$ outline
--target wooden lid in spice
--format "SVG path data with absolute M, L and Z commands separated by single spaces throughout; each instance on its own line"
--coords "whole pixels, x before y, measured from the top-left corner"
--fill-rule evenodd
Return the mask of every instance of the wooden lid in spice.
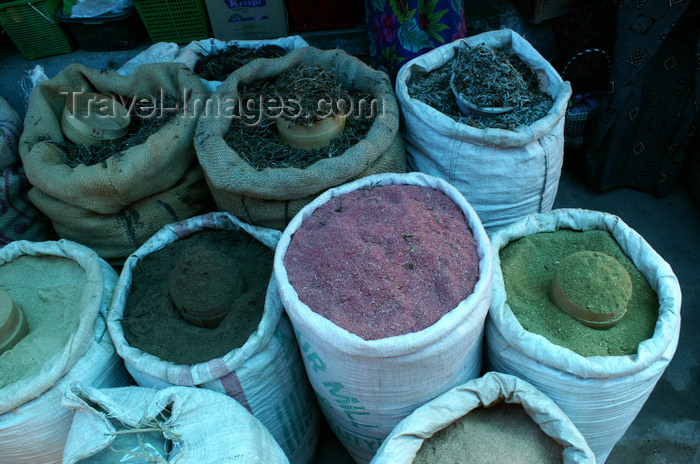
M 127 133 L 131 120 L 130 114 L 122 104 L 109 95 L 89 92 L 68 94 L 61 119 L 61 128 L 65 136 L 74 143 L 86 145 L 95 145 L 122 137 Z
M 0 290 L 0 355 L 14 347 L 28 332 L 28 325 L 23 313 L 13 302 L 9 294 L 4 291 Z
M 554 275 L 550 289 L 550 298 L 560 309 L 587 326 L 596 329 L 607 329 L 618 323 L 624 316 L 627 310 L 627 305 L 631 297 L 633 288 L 630 276 L 622 264 L 611 256 L 601 252 L 581 251 L 568 256 L 562 261 Z
M 277 127 L 279 134 L 281 140 L 286 143 L 295 148 L 306 150 L 323 147 L 328 145 L 332 139 L 340 135 L 343 131 L 345 127 L 346 117 L 336 116 L 317 121 L 311 127 L 295 123 L 281 117 L 277 118 Z
M 169 291 L 175 307 L 182 316 L 190 323 L 197 326 L 211 328 L 217 327 L 227 314 L 231 311 L 233 303 L 245 290 L 245 283 L 239 272 L 234 259 L 221 253 L 213 251 L 201 246 L 194 246 L 185 249 L 179 258 L 178 262 L 171 272 L 169 280 Z

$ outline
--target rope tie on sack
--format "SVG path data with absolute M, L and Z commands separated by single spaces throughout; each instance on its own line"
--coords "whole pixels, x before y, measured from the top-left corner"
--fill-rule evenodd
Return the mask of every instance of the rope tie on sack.
M 27 2 L 28 5 L 33 9 L 40 15 L 52 24 L 56 24 L 55 21 L 47 16 L 40 10 L 36 7 L 30 2 Z

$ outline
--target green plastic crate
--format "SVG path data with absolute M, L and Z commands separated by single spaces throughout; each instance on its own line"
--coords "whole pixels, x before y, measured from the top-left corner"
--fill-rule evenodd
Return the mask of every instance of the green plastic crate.
M 71 52 L 72 46 L 68 36 L 54 20 L 56 11 L 60 4 L 61 0 L 39 0 L 35 1 L 19 0 L 0 4 L 0 24 L 23 55 L 28 59 L 33 59 L 41 57 Z
M 186 43 L 211 37 L 211 31 L 207 12 L 203 0 L 134 0 L 134 4 L 142 20 L 153 43 L 164 42 Z

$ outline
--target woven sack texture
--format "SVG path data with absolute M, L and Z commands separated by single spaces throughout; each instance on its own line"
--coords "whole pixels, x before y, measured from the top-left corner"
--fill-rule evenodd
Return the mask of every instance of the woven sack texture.
M 381 103 L 379 112 L 366 137 L 340 155 L 332 158 L 323 159 L 304 169 L 290 168 L 269 168 L 258 171 L 247 163 L 223 138 L 231 125 L 232 115 L 206 110 L 199 120 L 195 142 L 197 154 L 218 208 L 227 211 L 252 224 L 281 230 L 301 208 L 326 189 L 369 175 L 386 172 L 406 172 L 406 161 L 402 138 L 399 132 L 399 115 L 398 106 L 389 81 L 384 73 L 373 70 L 357 59 L 340 50 L 322 51 L 312 47 L 302 47 L 274 60 L 256 60 L 234 72 L 211 97 L 215 102 L 238 101 L 238 87 L 259 80 L 270 79 L 289 69 L 302 65 L 319 66 L 335 74 L 347 90 L 368 92 Z
M 484 33 L 444 45 L 414 59 L 402 67 L 397 76 L 396 91 L 403 119 L 402 130 L 411 169 L 440 177 L 457 187 L 474 208 L 489 233 L 526 215 L 550 210 L 555 200 L 563 161 L 564 139 L 564 118 L 572 87 L 561 78 L 554 68 L 524 38 L 510 30 L 504 29 Z M 538 76 L 546 91 L 553 99 L 552 107 L 545 116 L 529 125 L 507 130 L 495 128 L 480 129 L 459 122 L 409 95 L 408 84 L 412 77 L 438 68 L 452 60 L 457 50 L 465 45 L 474 46 L 482 43 L 495 49 L 512 49 Z
M 110 331 L 117 350 L 124 360 L 127 368 L 139 385 L 157 388 L 175 386 L 195 386 L 223 393 L 235 399 L 267 427 L 284 451 L 292 464 L 308 464 L 312 461 L 318 439 L 320 414 L 310 385 L 305 375 L 300 353 L 290 322 L 284 312 L 275 284 L 272 278 L 267 292 L 263 317 L 257 329 L 244 344 L 221 357 L 192 365 L 181 365 L 164 360 L 128 344 L 121 323 L 132 283 L 133 271 L 140 260 L 176 241 L 202 230 L 243 230 L 270 248 L 274 248 L 279 240 L 280 231 L 251 226 L 224 212 L 215 212 L 166 226 L 143 245 L 126 261 L 115 290 L 108 321 Z
M 203 98 L 204 89 L 200 81 L 182 64 L 161 63 L 143 65 L 127 76 L 93 70 L 79 64 L 71 64 L 54 78 L 37 85 L 32 94 L 25 121 L 25 129 L 20 140 L 20 153 L 29 181 L 33 186 L 29 196 L 32 202 L 50 218 L 60 236 L 89 245 L 102 257 L 108 259 L 124 258 L 165 224 L 203 212 L 208 196 L 192 179 L 197 168 L 192 142 L 198 116 L 195 102 Z M 176 116 L 142 143 L 92 166 L 80 164 L 73 169 L 62 160 L 67 154 L 55 144 L 65 140 L 59 123 L 66 98 L 83 91 L 118 94 L 128 98 L 136 96 L 150 99 L 165 96 L 174 97 L 183 108 L 187 98 L 189 103 L 183 114 Z M 93 231 L 109 236 L 109 240 L 93 235 Z M 80 216 L 89 219 L 87 224 L 81 223 Z M 57 207 L 57 200 L 66 207 Z M 170 191 L 179 188 L 178 195 Z M 146 199 L 150 201 L 133 206 Z M 95 221 L 103 222 L 98 228 Z
M 85 271 L 86 279 L 79 305 L 74 310 L 80 314 L 77 328 L 62 350 L 46 363 L 40 371 L 27 378 L 0 388 L 0 462 L 16 464 L 58 464 L 62 462 L 62 456 L 72 419 L 72 412 L 61 407 L 61 400 L 68 386 L 75 380 L 94 387 L 115 387 L 129 385 L 130 379 L 122 361 L 115 350 L 106 328 L 106 315 L 117 278 L 116 272 L 93 251 L 81 245 L 68 241 L 63 240 L 56 242 L 38 242 L 16 241 L 0 249 L 0 262 L 6 263 L 23 256 L 44 256 L 73 260 Z
M 595 458 L 584 438 L 571 421 L 552 400 L 528 383 L 511 375 L 494 372 L 489 372 L 482 377 L 471 380 L 448 391 L 419 408 L 397 425 L 373 459 L 371 464 L 411 464 L 423 443 L 439 431 L 465 416 L 475 409 L 482 407 L 487 408 L 501 403 L 520 404 L 527 413 L 543 432 L 562 446 L 562 464 L 595 464 Z M 509 443 L 493 443 L 494 447 L 508 447 Z M 511 433 L 518 433 L 516 428 Z
M 40 212 L 32 205 L 27 197 L 27 193 L 30 187 L 24 169 L 18 161 L 18 143 L 22 128 L 22 121 L 19 116 L 4 98 L 0 97 L 0 174 L 2 178 L 0 182 L 0 246 L 15 240 L 43 241 L 51 237 L 51 227 L 47 217 Z
M 290 223 L 283 233 L 276 251 L 274 267 L 281 299 L 294 327 L 301 350 L 307 373 L 328 423 L 351 456 L 358 463 L 367 463 L 397 423 L 424 403 L 455 386 L 480 375 L 481 368 L 484 322 L 492 294 L 492 258 L 489 240 L 474 210 L 457 190 L 442 179 L 420 173 L 398 174 L 385 173 L 372 176 L 328 190 L 305 207 Z M 444 193 L 459 206 L 476 241 L 479 258 L 479 277 L 473 293 L 431 326 L 417 332 L 374 340 L 366 340 L 344 329 L 312 310 L 300 300 L 297 292 L 290 283 L 284 260 L 293 235 L 316 210 L 332 198 L 359 189 L 391 184 L 431 187 Z
M 650 246 L 641 236 L 618 217 L 607 213 L 576 209 L 556 209 L 546 213 L 532 215 L 494 233 L 491 237 L 494 254 L 494 293 L 486 324 L 486 360 L 489 370 L 507 373 L 527 381 L 551 398 L 569 417 L 586 439 L 596 457 L 596 462 L 603 464 L 616 443 L 620 440 L 648 398 L 673 356 L 677 347 L 680 330 L 681 290 L 677 279 L 671 268 Z M 609 232 L 647 280 L 659 297 L 659 312 L 653 336 L 639 344 L 636 354 L 624 356 L 602 356 L 584 357 L 537 334 L 525 331 L 508 305 L 498 252 L 512 241 L 537 233 L 553 232 L 560 229 L 568 229 L 581 231 L 602 230 Z
M 208 390 L 189 387 L 170 387 L 162 390 L 140 387 L 97 389 L 74 383 L 66 393 L 63 405 L 76 411 L 64 453 L 64 464 L 77 464 L 90 457 L 95 459 L 98 454 L 112 446 L 116 449 L 114 420 L 119 421 L 126 430 L 142 428 L 144 423 L 160 425 L 150 427 L 163 429 L 163 435 L 174 445 L 166 458 L 169 464 L 211 464 L 234 463 L 289 464 L 287 458 L 268 430 L 241 405 L 225 395 Z M 148 462 L 140 459 L 129 458 L 126 453 L 112 454 L 110 462 L 117 462 L 121 454 L 123 462 Z M 136 447 L 135 453 L 144 452 Z M 164 412 L 168 419 L 163 419 Z

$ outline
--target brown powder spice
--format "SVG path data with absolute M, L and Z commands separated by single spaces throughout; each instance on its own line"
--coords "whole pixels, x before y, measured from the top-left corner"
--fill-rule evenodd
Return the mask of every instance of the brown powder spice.
M 545 434 L 519 404 L 500 403 L 494 406 L 477 408 L 438 432 L 424 442 L 412 464 L 550 464 L 563 463 L 563 447 Z
M 315 211 L 294 234 L 285 257 L 289 280 L 303 302 L 316 312 L 343 328 L 368 341 L 420 331 L 432 325 L 471 294 L 478 279 L 479 261 L 476 242 L 459 207 L 443 193 L 432 188 L 412 185 L 387 185 L 356 190 L 330 200 Z
M 148 255 L 133 268 L 133 279 L 129 296 L 126 303 L 122 325 L 127 343 L 164 360 L 179 364 L 192 365 L 223 356 L 232 350 L 243 345 L 250 335 L 257 329 L 263 314 L 267 289 L 272 271 L 273 251 L 245 232 L 239 231 L 206 230 L 169 244 L 164 248 Z M 222 271 L 216 264 L 219 260 L 211 258 L 212 254 L 223 254 L 233 259 L 238 267 L 238 273 L 243 279 L 243 286 L 240 293 L 231 304 L 231 310 L 216 328 L 199 327 L 187 322 L 175 307 L 170 292 L 169 280 L 183 253 L 190 254 L 187 265 L 180 268 L 185 274 L 184 278 L 210 279 L 217 282 L 205 287 L 217 287 L 229 285 L 230 273 Z M 191 303 L 198 302 L 195 295 Z M 203 249 L 212 252 L 203 254 Z

